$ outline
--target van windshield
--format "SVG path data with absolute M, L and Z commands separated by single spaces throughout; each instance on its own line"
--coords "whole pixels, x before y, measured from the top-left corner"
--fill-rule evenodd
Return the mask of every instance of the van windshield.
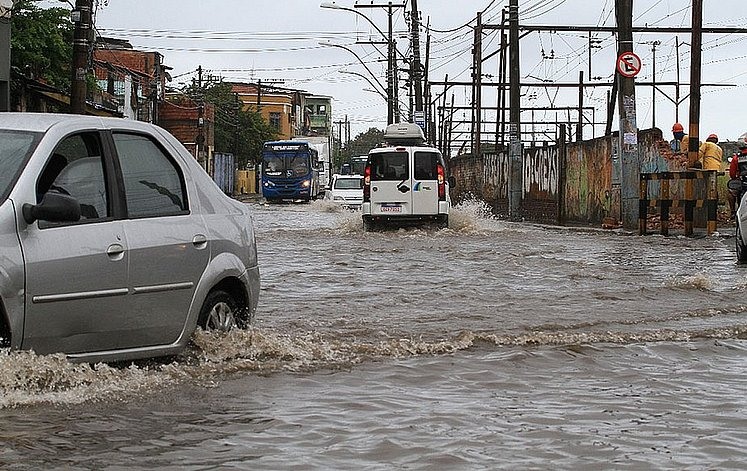
M 28 132 L 12 131 L 0 131 L 0 195 L 4 201 L 17 177 L 36 144 L 40 135 Z
M 369 156 L 369 160 L 371 167 L 371 181 L 401 181 L 409 178 L 409 170 L 408 153 L 406 152 L 394 152 L 374 153 Z

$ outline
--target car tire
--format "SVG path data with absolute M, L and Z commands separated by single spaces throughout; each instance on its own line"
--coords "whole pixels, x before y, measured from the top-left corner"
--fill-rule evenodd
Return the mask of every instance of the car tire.
M 213 290 L 207 296 L 200 311 L 198 326 L 207 331 L 217 331 L 226 332 L 238 328 L 242 328 L 246 326 L 245 310 L 235 298 L 227 292 L 222 290 Z
M 741 225 L 739 221 L 737 221 L 735 238 L 736 240 L 736 255 L 738 264 L 747 264 L 747 246 L 743 243 L 742 238 L 742 234 Z

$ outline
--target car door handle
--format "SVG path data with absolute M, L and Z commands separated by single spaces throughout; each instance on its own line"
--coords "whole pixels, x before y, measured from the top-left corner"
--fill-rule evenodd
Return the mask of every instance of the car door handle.
M 408 186 L 404 185 L 402 185 L 397 187 L 399 191 L 403 193 L 407 193 L 410 190 Z
M 113 260 L 121 260 L 124 256 L 125 249 L 124 246 L 118 243 L 113 243 L 107 248 L 106 252 L 109 258 Z
M 204 249 L 207 245 L 207 237 L 202 234 L 198 234 L 193 237 L 193 241 L 192 242 L 195 247 L 199 249 Z

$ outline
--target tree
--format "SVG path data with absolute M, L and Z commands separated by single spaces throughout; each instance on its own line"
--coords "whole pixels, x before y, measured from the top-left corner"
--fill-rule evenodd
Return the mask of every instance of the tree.
M 16 0 L 12 10 L 11 25 L 11 66 L 22 74 L 47 83 L 64 91 L 70 91 L 71 76 L 73 25 L 70 20 L 70 10 L 58 7 L 44 9 L 36 5 L 41 0 Z
M 252 110 L 244 109 L 236 94 L 232 92 L 230 84 L 218 82 L 216 83 L 209 83 L 201 89 L 194 84 L 190 86 L 184 91 L 195 100 L 204 100 L 215 105 L 215 122 L 214 129 L 215 151 L 220 152 L 229 152 L 234 154 L 238 168 L 247 168 L 254 165 L 259 159 L 264 142 L 277 139 L 277 130 L 268 124 L 259 113 Z
M 384 132 L 377 128 L 369 128 L 366 132 L 358 134 L 341 152 L 341 162 L 337 162 L 338 167 L 343 162 L 355 156 L 367 155 L 369 151 L 377 146 L 384 141 Z

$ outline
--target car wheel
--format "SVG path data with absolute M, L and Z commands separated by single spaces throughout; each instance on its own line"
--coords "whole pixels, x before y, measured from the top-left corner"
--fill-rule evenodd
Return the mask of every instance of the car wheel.
M 740 221 L 737 221 L 735 238 L 736 240 L 736 249 L 737 263 L 742 264 L 747 264 L 747 247 L 743 242 L 742 237 L 742 233 Z
M 226 332 L 234 329 L 243 327 L 245 323 L 242 314 L 242 310 L 239 304 L 232 295 L 225 291 L 221 290 L 214 290 L 209 293 L 204 302 L 201 310 L 198 325 L 206 331 L 219 331 Z

